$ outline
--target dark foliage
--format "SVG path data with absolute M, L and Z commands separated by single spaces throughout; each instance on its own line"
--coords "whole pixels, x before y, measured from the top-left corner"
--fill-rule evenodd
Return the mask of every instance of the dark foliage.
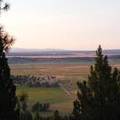
M 13 43 L 14 41 L 14 39 L 7 34 L 0 25 L 0 120 L 16 120 L 17 114 L 15 110 L 16 104 L 16 88 L 14 84 L 13 85 L 13 81 L 10 77 L 10 69 L 7 61 L 6 54 Z M 0 0 L 0 15 L 1 13 L 1 12 L 9 9 L 9 4 L 5 3 L 4 4 L 4 0 Z
M 39 112 L 36 112 L 35 115 L 34 120 L 41 120 L 43 118 L 40 118 Z
M 12 44 L 14 40 L 14 39 L 10 37 L 7 33 L 3 31 L 2 27 L 0 27 L 0 120 L 14 120 L 16 115 L 15 113 L 16 101 L 16 88 L 14 84 L 13 85 L 13 81 L 10 77 L 10 70 L 7 60 L 6 55 L 5 55 L 9 48 Z
M 36 103 L 32 106 L 32 112 L 45 112 L 49 111 L 50 105 L 49 103 L 42 103 L 42 104 L 38 102 Z
M 56 87 L 54 88 L 59 87 L 60 87 L 59 84 L 59 82 L 55 76 L 38 76 L 24 75 L 17 75 L 15 76 L 11 75 L 11 77 L 16 85 L 17 86 L 22 86 L 35 87 L 35 88 L 40 87 L 45 88 Z
M 90 67 L 90 74 L 88 77 L 88 81 L 80 82 L 78 82 L 78 86 L 79 90 L 77 95 L 78 97 L 78 98 L 74 103 L 74 107 L 73 112 L 74 120 L 119 120 L 120 118 L 120 74 L 117 68 L 114 68 L 112 71 L 112 67 L 109 65 L 107 57 L 102 54 L 102 49 L 100 45 L 98 49 L 96 52 L 96 56 L 97 56 L 95 60 L 95 65 Z
M 27 105 L 28 102 L 27 103 L 28 98 L 28 97 L 27 93 L 24 93 L 24 92 L 20 94 L 18 98 L 18 101 L 20 112 L 22 111 L 26 111 L 28 106 L 28 103 Z

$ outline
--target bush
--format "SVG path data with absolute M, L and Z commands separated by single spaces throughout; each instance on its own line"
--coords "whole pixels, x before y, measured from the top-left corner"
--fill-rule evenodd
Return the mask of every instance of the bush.
M 48 103 L 40 104 L 42 103 L 36 102 L 32 107 L 32 112 L 45 112 L 49 110 L 50 106 L 50 104 Z

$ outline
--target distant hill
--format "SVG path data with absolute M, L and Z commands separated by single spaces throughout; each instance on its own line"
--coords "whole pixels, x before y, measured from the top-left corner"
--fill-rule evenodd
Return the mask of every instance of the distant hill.
M 18 49 L 12 49 L 7 56 L 8 56 L 8 60 L 10 64 L 92 64 L 94 62 L 95 54 L 96 54 L 95 51 L 83 51 L 67 50 L 51 49 L 20 49 L 16 48 Z M 117 50 L 105 50 L 103 51 L 105 55 L 108 55 L 110 63 L 115 64 L 120 64 L 120 51 L 119 49 Z
M 48 57 L 46 58 L 57 57 L 57 58 L 60 57 L 60 58 L 63 57 L 61 58 L 68 57 L 94 57 L 95 55 L 95 51 L 83 51 L 75 50 L 77 51 L 73 50 L 69 50 L 55 49 L 26 49 L 18 48 L 15 48 L 11 49 L 8 55 L 9 56 L 19 57 L 17 56 L 22 57 L 22 56 L 26 57 L 30 57 L 28 56 L 33 57 L 31 56 L 36 57 Z M 120 56 L 120 49 L 112 50 L 113 49 L 109 50 L 105 50 L 102 52 L 106 55 L 111 56 Z
M 57 49 L 33 49 L 19 48 L 11 48 L 10 51 L 12 53 L 16 53 L 17 51 L 17 53 L 21 52 L 19 53 L 24 52 L 44 52 L 57 51 L 67 51 L 69 50 Z

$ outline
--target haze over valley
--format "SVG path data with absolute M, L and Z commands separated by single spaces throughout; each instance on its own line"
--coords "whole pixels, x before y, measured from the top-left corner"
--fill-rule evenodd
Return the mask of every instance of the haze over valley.
M 23 48 L 19 49 L 15 48 L 17 49 L 12 49 L 8 55 L 10 65 L 11 64 L 25 64 L 29 63 L 36 64 L 92 64 L 94 60 L 96 52 L 94 51 L 87 51 L 89 50 L 84 51 L 76 50 L 78 51 L 73 50 L 69 50 L 55 49 L 21 49 Z M 110 63 L 114 64 L 115 62 L 116 64 L 120 63 L 120 50 L 118 49 L 113 49 L 109 50 L 104 50 L 103 53 L 109 57 L 109 59 Z

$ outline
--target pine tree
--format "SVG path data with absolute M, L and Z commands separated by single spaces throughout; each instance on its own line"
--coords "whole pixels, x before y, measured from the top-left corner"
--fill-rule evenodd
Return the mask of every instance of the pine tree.
M 41 119 L 38 111 L 37 113 L 36 111 L 34 120 L 41 120 L 42 118 Z
M 78 94 L 78 98 L 74 103 L 73 115 L 75 120 L 118 120 L 120 116 L 120 74 L 117 68 L 111 69 L 113 68 L 109 65 L 107 56 L 105 56 L 103 55 L 101 46 L 100 45 L 98 49 L 96 52 L 95 65 L 91 66 L 90 70 L 90 74 L 88 77 L 88 81 L 80 82 L 78 82 L 78 87 L 79 89 Z
M 54 119 L 52 120 L 61 120 L 62 119 L 60 115 L 59 116 L 59 111 L 56 110 L 54 113 Z
M 13 85 L 13 81 L 10 76 L 10 70 L 6 56 L 6 54 L 11 46 L 14 40 L 14 39 L 7 34 L 3 29 L 4 28 L 0 27 L 0 120 L 15 120 L 16 118 L 16 114 L 15 110 L 16 104 L 16 88 L 14 84 Z M 2 10 L 8 10 L 9 6 L 7 3 L 3 3 L 3 0 L 0 0 L 0 14 Z
M 5 120 L 3 119 L 8 120 L 12 119 L 14 120 L 13 118 L 15 117 L 15 113 L 16 99 L 16 88 L 14 84 L 13 85 L 13 81 L 10 76 L 10 70 L 7 59 L 5 53 L 6 55 L 6 52 L 9 48 L 12 43 L 13 43 L 13 39 L 9 37 L 9 35 L 4 32 L 2 28 L 0 28 L 0 119 Z

